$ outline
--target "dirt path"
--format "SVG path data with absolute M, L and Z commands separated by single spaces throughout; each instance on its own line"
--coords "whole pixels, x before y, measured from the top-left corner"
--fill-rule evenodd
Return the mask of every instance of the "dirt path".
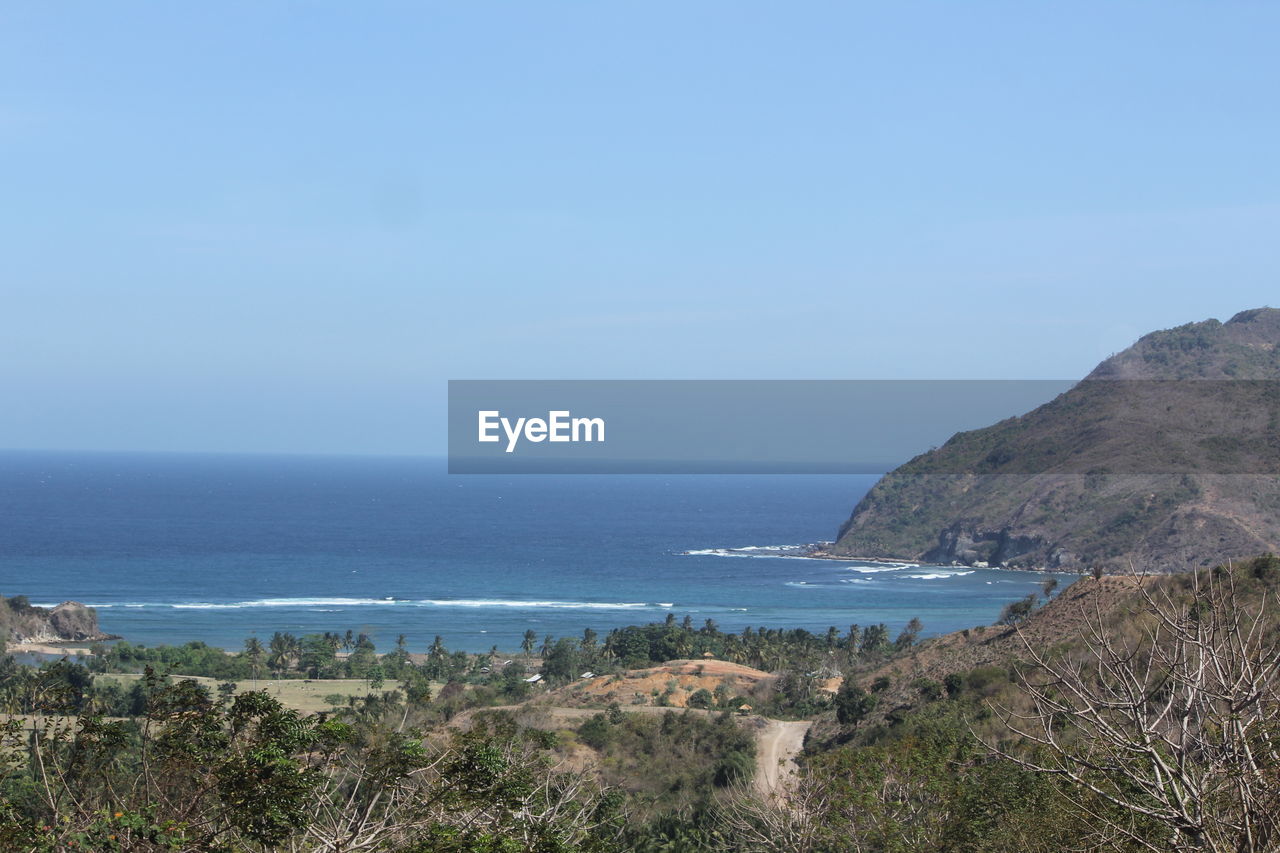
M 764 799 L 782 797 L 794 779 L 797 769 L 794 758 L 802 751 L 805 736 L 812 724 L 810 721 L 783 721 L 764 719 L 765 726 L 757 731 L 757 770 L 754 782 L 755 791 Z

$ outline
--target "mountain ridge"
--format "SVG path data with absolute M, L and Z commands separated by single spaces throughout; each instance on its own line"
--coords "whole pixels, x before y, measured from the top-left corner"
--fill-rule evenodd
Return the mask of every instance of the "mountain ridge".
M 1107 570 L 1181 571 L 1280 549 L 1280 353 L 1280 309 L 1258 308 L 1238 313 L 1225 324 L 1211 319 L 1146 334 L 1126 350 L 1107 358 L 1071 389 L 1027 414 L 958 435 L 890 472 L 859 502 L 828 551 L 833 555 L 1084 571 L 1100 566 Z

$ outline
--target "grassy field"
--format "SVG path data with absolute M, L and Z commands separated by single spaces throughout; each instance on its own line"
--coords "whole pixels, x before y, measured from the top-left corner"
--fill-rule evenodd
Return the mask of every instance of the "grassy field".
M 402 688 L 399 682 L 389 681 L 377 691 L 371 691 L 365 679 L 306 680 L 298 679 L 273 680 L 259 679 L 236 682 L 236 692 L 264 690 L 287 707 L 308 713 L 330 710 L 334 707 L 324 700 L 326 696 L 337 694 L 345 698 L 349 696 L 364 696 L 371 692 L 379 693 Z M 142 676 L 138 674 L 99 674 L 94 677 L 97 684 L 118 684 L 127 689 Z M 174 680 L 190 679 L 207 686 L 215 695 L 219 681 L 213 678 L 196 676 L 173 676 Z M 440 685 L 432 684 L 433 693 L 439 690 Z

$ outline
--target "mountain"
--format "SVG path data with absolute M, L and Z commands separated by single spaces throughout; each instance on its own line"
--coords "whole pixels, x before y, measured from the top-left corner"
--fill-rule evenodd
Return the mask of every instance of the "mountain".
M 1280 309 L 1262 308 L 1241 312 L 1226 323 L 1210 320 L 1148 334 L 1128 349 L 1105 360 L 1072 389 L 1028 414 L 962 434 L 888 473 L 856 507 L 829 550 L 835 555 L 1034 568 L 1181 571 L 1280 549 Z

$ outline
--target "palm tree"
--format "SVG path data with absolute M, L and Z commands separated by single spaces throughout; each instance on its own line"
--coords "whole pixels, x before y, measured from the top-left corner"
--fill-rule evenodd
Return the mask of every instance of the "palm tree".
M 262 644 L 254 635 L 245 640 L 244 651 L 249 663 L 254 684 L 254 689 L 257 689 L 257 680 L 259 676 L 264 652 Z
M 526 655 L 532 654 L 537 638 L 536 632 L 532 629 L 528 629 L 524 634 L 521 647 Z
M 428 656 L 429 660 L 439 662 L 447 655 L 447 649 L 442 639 L 441 635 L 435 635 L 434 639 L 428 650 Z
M 272 671 L 280 674 L 289 669 L 298 645 L 297 640 L 293 635 L 276 631 L 273 635 L 269 645 L 270 653 L 267 664 Z

